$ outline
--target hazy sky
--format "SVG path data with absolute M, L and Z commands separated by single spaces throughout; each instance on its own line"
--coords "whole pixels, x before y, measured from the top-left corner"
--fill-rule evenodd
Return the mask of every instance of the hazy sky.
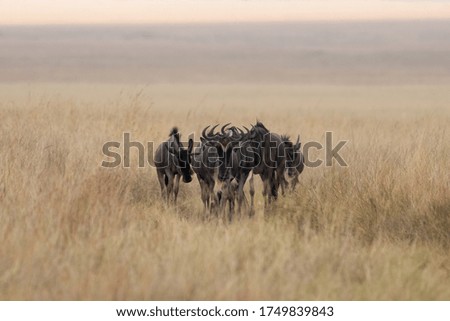
M 450 0 L 314 0 L 0 0 L 0 24 L 63 24 L 86 23 L 152 23 L 197 22 L 277 21 L 296 20 L 302 21 L 319 20 L 413 19 L 450 18 Z

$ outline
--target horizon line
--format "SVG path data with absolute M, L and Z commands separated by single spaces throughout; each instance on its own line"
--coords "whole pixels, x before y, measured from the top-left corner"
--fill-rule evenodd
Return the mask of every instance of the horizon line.
M 247 20 L 231 21 L 227 20 L 219 21 L 193 21 L 147 22 L 92 22 L 72 23 L 68 22 L 54 23 L 10 23 L 4 24 L 0 23 L 0 27 L 23 27 L 27 26 L 34 27 L 69 26 L 133 26 L 156 25 L 224 25 L 255 24 L 303 24 L 326 23 L 365 23 L 398 22 L 450 22 L 450 17 L 441 18 L 374 18 L 336 19 L 331 19 L 291 20 Z

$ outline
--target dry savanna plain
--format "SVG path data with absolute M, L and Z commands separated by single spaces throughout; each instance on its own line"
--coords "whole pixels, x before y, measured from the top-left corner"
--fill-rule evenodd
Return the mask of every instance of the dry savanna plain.
M 445 300 L 450 298 L 449 141 L 450 95 L 445 88 L 401 87 L 374 88 L 356 87 L 219 86 L 165 85 L 143 87 L 112 85 L 2 85 L 1 124 L 0 246 L 0 299 L 103 299 L 120 300 L 138 299 L 303 300 Z M 273 208 L 264 211 L 261 184 L 257 185 L 256 214 L 252 219 L 243 215 L 229 224 L 215 217 L 204 218 L 197 180 L 181 185 L 178 206 L 167 207 L 161 200 L 155 170 L 149 166 L 137 168 L 137 151 L 132 152 L 131 168 L 102 168 L 102 144 L 112 140 L 123 142 L 122 132 L 130 132 L 133 141 L 160 142 L 166 138 L 172 125 L 177 125 L 183 133 L 199 133 L 206 124 L 229 122 L 248 125 L 257 118 L 264 121 L 271 130 L 293 136 L 300 132 L 303 142 L 314 141 L 324 143 L 325 131 L 332 131 L 334 140 L 349 140 L 340 153 L 349 166 L 305 168 L 297 191 L 280 198 Z M 316 151 L 311 157 L 324 158 L 324 151 Z
M 139 70 L 122 65 L 123 70 L 131 70 L 124 82 L 112 81 L 116 66 L 122 60 L 114 58 L 106 65 L 100 64 L 107 51 L 116 52 L 126 47 L 110 48 L 98 56 L 95 45 L 104 50 L 108 33 L 99 32 L 98 40 L 86 46 L 74 45 L 69 30 L 59 46 L 44 47 L 57 36 L 30 38 L 27 30 L 3 30 L 0 69 L 4 71 L 0 76 L 0 272 L 0 300 L 450 300 L 450 96 L 447 75 L 437 62 L 448 63 L 447 48 L 435 51 L 431 59 L 425 59 L 427 50 L 410 46 L 407 53 L 392 49 L 397 38 L 387 44 L 381 53 L 376 48 L 356 49 L 357 55 L 349 55 L 343 45 L 367 38 L 349 37 L 339 43 L 333 35 L 334 27 L 323 27 L 323 33 L 333 39 L 334 48 L 293 55 L 290 64 L 296 67 L 296 57 L 313 60 L 321 56 L 334 70 L 316 60 L 317 68 L 305 71 L 305 75 L 315 75 L 324 81 L 294 81 L 296 69 L 285 68 L 276 57 L 303 49 L 283 47 L 268 57 L 261 55 L 252 60 L 245 46 L 253 41 L 257 51 L 270 42 L 250 36 L 262 34 L 252 31 L 233 48 L 248 58 L 243 60 L 227 53 L 224 58 L 208 44 L 206 53 L 217 53 L 210 67 L 199 60 L 193 61 L 216 77 L 224 74 L 237 80 L 215 79 L 208 84 L 204 71 L 192 83 L 186 80 L 197 67 L 177 65 L 172 76 L 164 69 L 172 64 L 153 51 L 153 60 L 143 67 L 159 71 L 151 77 L 167 76 L 165 83 L 139 79 L 138 83 L 130 81 Z M 303 144 L 314 141 L 325 145 L 325 132 L 333 132 L 333 146 L 341 140 L 348 141 L 339 153 L 347 164 L 305 168 L 296 191 L 279 198 L 275 204 L 265 210 L 260 179 L 256 178 L 255 216 L 249 218 L 244 212 L 230 223 L 220 217 L 204 215 L 197 178 L 188 184 L 181 183 L 178 204 L 169 206 L 162 201 L 155 169 L 148 164 L 140 169 L 136 149 L 131 149 L 131 167 L 102 168 L 102 145 L 109 141 L 119 141 L 123 152 L 123 133 L 129 132 L 133 141 L 159 143 L 166 139 L 172 126 L 178 126 L 185 140 L 191 135 L 197 137 L 208 124 L 233 122 L 237 126 L 253 124 L 258 118 L 271 130 L 294 138 L 300 133 Z M 244 79 L 272 60 L 279 64 L 273 70 L 287 77 L 271 83 L 271 70 L 263 77 L 254 76 L 255 81 Z M 194 57 L 208 41 L 200 42 L 178 30 L 172 44 L 188 43 Z M 158 44 L 158 29 L 142 38 L 125 37 L 131 46 Z M 298 44 L 310 41 L 312 48 L 323 44 L 307 32 Z M 103 79 L 70 79 L 74 74 L 100 77 L 102 68 L 108 71 Z M 234 71 L 227 67 L 228 56 L 245 66 Z M 383 37 L 374 31 L 371 43 L 390 38 L 389 27 Z M 325 149 L 310 151 L 310 157 L 324 159 Z M 219 42 L 227 41 L 228 31 L 217 31 Z M 42 65 L 30 58 L 55 56 Z M 180 81 L 169 81 L 176 73 L 185 75 Z M 72 45 L 81 55 L 76 61 L 76 50 L 61 52 Z M 365 63 L 371 61 L 377 65 L 369 70 Z M 409 69 L 418 61 L 425 62 L 415 69 Z M 394 70 L 400 60 L 406 67 Z M 88 56 L 99 61 L 89 65 Z M 439 39 L 426 36 L 427 43 Z M 402 25 L 405 34 L 412 28 Z M 381 70 L 384 60 L 390 67 Z M 349 26 L 347 35 L 357 30 Z

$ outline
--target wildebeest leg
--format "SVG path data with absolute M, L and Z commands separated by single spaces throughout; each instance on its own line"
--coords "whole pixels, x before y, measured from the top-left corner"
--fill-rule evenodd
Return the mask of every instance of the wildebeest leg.
M 230 183 L 227 179 L 227 181 L 222 182 L 221 190 L 220 197 L 221 195 L 220 204 L 220 210 L 222 214 L 225 219 L 227 218 L 227 205 L 229 205 L 231 195 L 230 194 L 231 190 L 230 189 Z M 232 214 L 230 210 L 228 213 L 228 219 L 231 223 L 232 218 Z
M 205 182 L 205 192 L 207 203 L 208 208 L 210 212 L 211 213 L 215 204 L 214 199 L 215 201 L 214 188 L 214 180 L 209 177 L 208 177 L 206 181 Z
M 206 212 L 209 208 L 208 190 L 208 188 L 205 181 L 202 178 L 200 185 L 201 191 L 200 191 L 202 195 L 202 199 L 204 211 L 205 215 L 206 213 Z
M 273 192 L 274 183 L 272 177 L 273 179 L 273 176 L 271 172 L 266 171 L 261 177 L 263 182 L 263 187 L 264 207 L 264 213 L 266 217 L 270 212 L 272 202 Z
M 177 200 L 177 198 L 179 190 L 179 184 L 181 176 L 179 175 L 175 175 L 175 180 L 173 192 L 174 194 L 174 204 L 176 204 Z
M 231 223 L 232 218 L 234 215 L 234 197 L 233 195 L 229 195 L 228 199 L 229 205 L 229 220 Z
M 210 179 L 208 185 L 208 196 L 210 200 L 210 209 L 215 210 L 217 215 L 218 200 L 216 195 L 214 191 L 215 186 L 215 182 L 214 179 Z
M 254 182 L 254 177 L 253 172 L 250 179 L 249 178 L 250 195 L 251 199 L 250 204 L 250 209 L 249 216 L 255 215 L 254 214 L 254 197 L 255 193 Z
M 173 192 L 174 178 L 174 173 L 173 175 L 170 171 L 166 171 L 165 173 L 167 180 L 166 179 L 167 184 L 166 189 L 167 187 L 167 202 L 168 206 L 170 204 L 170 200 L 172 196 Z
M 263 189 L 262 193 L 264 201 L 265 206 L 266 208 L 269 202 L 269 198 L 268 194 L 269 186 L 268 186 L 269 184 L 267 176 L 267 173 L 263 173 L 262 175 L 261 173 L 261 177 L 263 184 Z
M 243 191 L 244 185 L 248 177 L 250 172 L 245 170 L 239 178 L 239 183 L 237 192 L 238 206 L 238 212 L 241 213 L 242 203 L 244 199 L 244 189 Z
M 279 179 L 279 184 L 282 190 L 282 195 L 284 196 L 286 195 L 286 191 L 289 189 L 289 183 L 285 176 L 284 172 L 278 179 Z
M 209 194 L 209 189 L 206 185 L 205 188 L 205 195 L 206 203 L 206 207 L 209 211 L 210 213 L 211 211 L 211 198 Z
M 269 206 L 272 202 L 272 198 L 274 195 L 275 184 L 274 179 L 274 175 L 273 171 L 269 170 L 265 171 L 261 176 L 263 183 L 263 195 L 265 202 L 265 206 Z
M 235 182 L 234 183 L 231 179 L 227 181 L 227 189 L 226 187 L 227 193 L 227 200 L 229 207 L 229 221 L 231 222 L 233 215 L 234 217 L 235 198 L 235 197 L 237 186 Z
M 276 173 L 276 171 L 273 171 L 272 174 L 270 181 L 270 196 L 274 199 L 272 200 L 277 200 L 278 195 L 279 183 Z
M 296 191 L 295 190 L 297 183 L 299 183 L 298 176 L 297 174 L 296 177 L 295 175 L 291 182 L 291 185 L 292 191 Z
M 285 196 L 285 187 L 286 181 L 284 175 L 285 169 L 284 167 L 282 168 L 277 168 L 277 183 L 278 187 L 281 187 L 282 195 L 283 196 Z
M 286 194 L 289 194 L 291 190 L 290 191 L 290 187 L 291 189 L 290 180 L 287 178 L 282 179 L 284 180 Z
M 163 171 L 157 170 L 158 182 L 159 180 L 161 191 L 161 195 L 163 199 L 166 199 L 166 190 L 165 175 Z
M 226 196 L 224 192 L 223 187 L 221 187 L 220 190 L 217 191 L 217 197 L 216 195 L 218 202 L 217 207 L 218 211 L 218 215 L 222 215 L 224 211 L 225 205 L 224 205 L 226 201 Z
M 204 214 L 206 211 L 207 207 L 206 200 L 205 187 L 205 183 L 203 179 L 198 175 L 197 176 L 199 182 L 201 195 L 201 199 L 204 206 Z

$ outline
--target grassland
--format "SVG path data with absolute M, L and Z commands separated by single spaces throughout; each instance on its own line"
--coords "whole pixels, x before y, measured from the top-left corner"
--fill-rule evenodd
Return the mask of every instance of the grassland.
M 0 86 L 0 290 L 1 300 L 279 300 L 450 300 L 450 131 L 449 88 L 432 86 L 361 87 L 246 85 L 162 85 L 154 86 L 22 84 L 4 85 Z M 214 218 L 204 220 L 197 181 L 181 186 L 178 207 L 167 207 L 160 199 L 159 187 L 153 167 L 101 169 L 103 143 L 112 140 L 122 141 L 122 132 L 130 132 L 133 140 L 144 142 L 164 140 L 173 125 L 178 125 L 185 138 L 191 133 L 199 133 L 206 124 L 230 121 L 238 125 L 253 123 L 257 117 L 273 131 L 301 136 L 303 141 L 324 141 L 325 131 L 333 131 L 335 140 L 350 140 L 341 153 L 349 166 L 306 168 L 297 192 L 280 199 L 275 208 L 264 212 L 261 185 L 257 185 L 256 215 L 252 218 L 243 217 L 229 224 Z M 323 150 L 312 156 L 323 157 Z

